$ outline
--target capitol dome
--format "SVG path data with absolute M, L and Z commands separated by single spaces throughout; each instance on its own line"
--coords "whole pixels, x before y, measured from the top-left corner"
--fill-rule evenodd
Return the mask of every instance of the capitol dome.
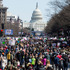
M 42 16 L 41 12 L 38 8 L 38 2 L 36 5 L 36 9 L 34 10 L 31 18 L 31 22 L 34 21 L 42 20 Z

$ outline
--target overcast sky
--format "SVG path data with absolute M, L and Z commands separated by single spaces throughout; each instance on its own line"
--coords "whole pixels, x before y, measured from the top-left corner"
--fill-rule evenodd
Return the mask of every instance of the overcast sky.
M 43 20 L 46 21 L 48 21 L 48 17 L 47 19 L 46 16 L 48 13 L 49 12 L 45 10 L 48 9 L 49 9 L 49 5 L 48 5 L 50 1 L 53 1 L 51 0 L 3 0 L 3 2 L 4 6 L 8 7 L 8 11 L 14 15 L 18 16 L 24 21 L 25 21 L 29 22 L 31 19 L 32 14 L 36 7 L 36 3 L 37 1 L 39 5 L 39 9 L 41 10 L 43 16 Z

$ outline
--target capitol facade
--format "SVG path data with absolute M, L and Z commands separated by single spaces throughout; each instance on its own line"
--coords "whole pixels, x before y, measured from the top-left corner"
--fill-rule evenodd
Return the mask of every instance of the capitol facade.
M 23 24 L 24 29 L 25 27 L 30 28 L 31 31 L 43 31 L 47 24 L 43 21 L 42 13 L 41 12 L 38 8 L 38 3 L 36 3 L 36 9 L 33 11 L 31 19 L 29 23 L 25 22 Z

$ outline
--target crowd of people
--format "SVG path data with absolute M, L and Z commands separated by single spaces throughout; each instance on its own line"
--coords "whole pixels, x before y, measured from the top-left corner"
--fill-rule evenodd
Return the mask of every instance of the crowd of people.
M 62 39 L 63 38 L 59 39 L 51 39 L 44 37 L 27 37 L 25 38 L 21 37 L 23 38 L 14 37 L 14 39 L 10 37 L 11 38 L 5 38 L 3 42 L 3 43 L 0 44 L 0 70 L 62 70 L 60 69 L 64 70 L 68 70 L 70 61 L 70 41 L 69 37 L 67 40 L 66 38 Z M 7 60 L 7 62 L 5 61 L 3 60 Z M 3 63 L 5 63 L 4 65 L 3 67 Z

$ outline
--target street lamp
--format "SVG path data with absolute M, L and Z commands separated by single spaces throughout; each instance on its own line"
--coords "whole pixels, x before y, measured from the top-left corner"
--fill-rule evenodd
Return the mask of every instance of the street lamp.
M 22 36 L 23 26 L 23 22 L 24 21 L 20 20 L 21 25 L 22 23 L 21 28 L 21 38 Z

